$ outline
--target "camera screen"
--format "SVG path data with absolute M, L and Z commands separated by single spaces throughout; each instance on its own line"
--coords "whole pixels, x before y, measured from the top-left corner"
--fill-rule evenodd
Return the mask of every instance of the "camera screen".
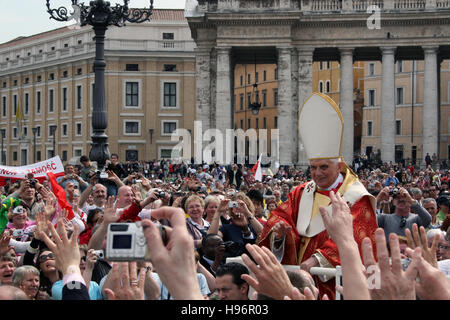
M 130 249 L 132 244 L 132 235 L 114 235 L 113 239 L 113 243 L 112 245 L 113 249 Z

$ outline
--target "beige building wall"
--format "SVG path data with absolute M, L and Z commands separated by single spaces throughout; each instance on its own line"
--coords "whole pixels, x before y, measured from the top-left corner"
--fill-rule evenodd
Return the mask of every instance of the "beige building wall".
M 399 157 L 403 149 L 403 158 L 408 161 L 412 159 L 414 151 L 418 163 L 422 163 L 424 159 L 422 140 L 423 125 L 422 123 L 423 115 L 424 83 L 424 61 L 397 61 L 395 65 L 395 87 L 396 121 L 399 121 L 395 142 Z M 381 78 L 381 62 L 365 62 L 365 86 L 363 116 L 363 133 L 361 153 L 365 154 L 371 147 L 374 152 L 381 148 Z M 441 160 L 450 158 L 449 148 L 450 144 L 449 135 L 450 103 L 449 99 L 450 89 L 450 65 L 449 60 L 445 60 L 441 63 L 440 86 L 440 133 L 439 156 Z M 370 90 L 375 90 L 375 101 L 371 106 Z M 402 90 L 403 94 L 401 98 L 398 97 L 398 87 Z M 370 64 L 374 65 L 374 73 L 371 74 Z M 372 133 L 370 134 L 369 123 L 372 123 Z
M 122 28 L 113 27 L 107 30 L 105 46 L 105 59 L 107 64 L 105 74 L 106 103 L 108 120 L 107 133 L 110 153 L 118 153 L 122 161 L 137 151 L 139 161 L 170 157 L 170 152 L 177 142 L 170 141 L 170 132 L 177 128 L 193 129 L 195 114 L 195 68 L 194 45 L 183 10 L 154 10 L 151 23 L 129 24 Z M 5 130 L 4 149 L 7 165 L 19 165 L 33 162 L 33 127 L 39 128 L 36 137 L 36 162 L 52 156 L 53 138 L 50 134 L 50 125 L 57 125 L 55 140 L 56 152 L 64 161 L 83 154 L 89 154 L 92 134 L 92 86 L 95 80 L 93 69 L 95 46 L 92 28 L 86 27 L 77 30 L 62 28 L 24 38 L 20 38 L 0 45 L 0 128 Z M 14 137 L 14 129 L 17 125 L 14 114 L 14 95 L 17 95 L 21 110 L 25 111 L 26 94 L 28 94 L 28 113 L 24 114 L 21 126 L 27 131 Z M 131 91 L 129 97 L 133 103 L 127 103 L 127 85 Z M 38 112 L 38 92 L 40 92 L 40 112 Z M 49 105 L 53 93 L 53 112 Z

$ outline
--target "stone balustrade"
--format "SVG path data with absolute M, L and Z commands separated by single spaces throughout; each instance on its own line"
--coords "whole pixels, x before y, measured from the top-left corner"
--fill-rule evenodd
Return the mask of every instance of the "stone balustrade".
M 411 10 L 409 11 L 419 10 L 450 9 L 450 0 L 209 0 L 197 0 L 198 5 L 197 9 L 197 13 L 212 12 L 241 11 L 256 11 L 269 9 L 272 10 L 299 10 L 302 12 L 314 13 L 331 12 L 341 12 L 345 13 L 366 11 L 369 6 L 376 6 L 382 10 L 390 11 L 391 10 Z

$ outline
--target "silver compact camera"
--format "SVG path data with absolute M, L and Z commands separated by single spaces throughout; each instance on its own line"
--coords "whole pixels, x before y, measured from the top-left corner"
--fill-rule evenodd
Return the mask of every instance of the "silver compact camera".
M 108 225 L 106 248 L 106 259 L 110 261 L 127 261 L 146 260 L 147 245 L 142 226 L 140 221 L 133 223 L 112 223 Z
M 97 257 L 98 260 L 103 260 L 104 258 L 104 254 L 103 250 L 95 250 L 94 252 Z
M 238 202 L 234 201 L 230 201 L 228 204 L 228 207 L 231 208 L 238 208 L 239 206 Z
M 12 234 L 12 237 L 16 238 L 17 237 L 22 237 L 24 234 L 24 230 L 19 229 L 15 229 Z

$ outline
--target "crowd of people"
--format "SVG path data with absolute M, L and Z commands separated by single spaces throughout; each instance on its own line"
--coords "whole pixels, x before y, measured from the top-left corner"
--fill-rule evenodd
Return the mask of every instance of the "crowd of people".
M 318 211 L 324 226 L 316 232 L 302 226 L 297 217 L 291 221 L 283 212 L 299 210 L 295 205 L 298 196 L 306 199 L 311 178 L 319 188 L 332 184 L 324 180 L 329 169 L 313 163 L 306 171 L 283 165 L 273 174 L 264 175 L 262 181 L 255 181 L 253 166 L 237 165 L 179 163 L 164 161 L 121 163 L 117 154 L 112 154 L 106 166 L 107 177 L 102 177 L 87 156 L 81 156 L 79 165 L 65 164 L 63 176 L 37 181 L 32 176 L 0 187 L 2 202 L 1 212 L 7 220 L 0 228 L 0 299 L 66 300 L 71 299 L 101 300 L 106 299 L 158 300 L 177 299 L 223 299 L 227 300 L 266 299 L 335 299 L 335 289 L 347 299 L 450 299 L 450 211 L 450 171 L 386 163 L 376 167 L 360 162 L 355 163 L 348 169 L 367 191 L 352 202 L 333 188 L 325 195 L 331 200 L 330 211 L 323 206 Z M 127 223 L 141 221 L 152 261 L 112 262 L 105 256 L 108 225 L 112 223 Z M 321 266 L 334 267 L 341 265 L 343 285 L 335 287 L 335 279 L 314 273 L 312 268 Z M 381 274 L 379 286 L 372 289 L 367 283 L 368 275 L 361 271 L 375 265 Z M 304 259 L 297 261 L 298 249 L 303 246 L 310 248 L 314 241 L 318 242 L 309 254 L 307 248 Z M 312 239 L 308 245 L 304 243 L 303 232 Z M 337 248 L 339 255 L 332 259 L 332 248 Z M 368 219 L 367 226 L 362 227 L 364 217 Z M 331 264 L 321 263 L 324 256 Z M 372 220 L 370 214 L 372 207 L 375 212 Z M 167 238 L 163 242 L 161 229 Z M 295 258 L 290 259 L 291 249 Z M 326 162 L 330 168 L 335 164 Z

